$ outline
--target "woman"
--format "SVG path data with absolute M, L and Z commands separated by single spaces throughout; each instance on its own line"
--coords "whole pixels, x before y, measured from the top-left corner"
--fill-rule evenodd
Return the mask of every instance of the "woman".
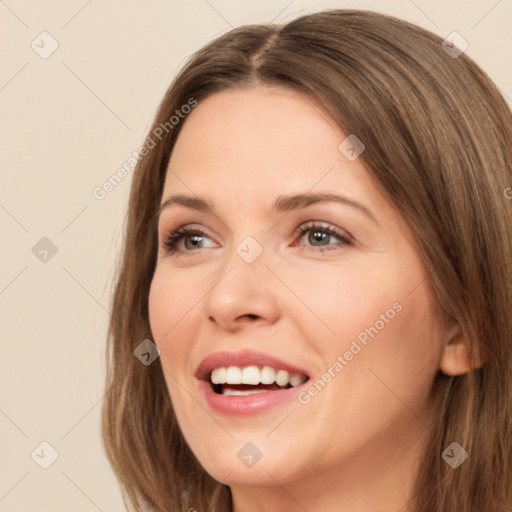
M 110 332 L 110 361 L 102 427 L 107 453 L 129 501 L 136 510 L 259 511 L 460 511 L 509 510 L 512 505 L 512 342 L 511 202 L 506 194 L 512 183 L 512 115 L 490 79 L 470 59 L 425 30 L 377 13 L 338 9 L 304 16 L 283 26 L 243 26 L 220 37 L 195 54 L 168 89 L 140 155 L 132 186 L 123 259 L 114 296 Z

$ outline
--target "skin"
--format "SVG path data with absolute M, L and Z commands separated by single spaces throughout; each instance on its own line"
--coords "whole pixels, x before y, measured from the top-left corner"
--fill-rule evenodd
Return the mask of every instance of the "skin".
M 160 247 L 149 299 L 150 322 L 179 424 L 192 451 L 209 474 L 231 486 L 235 512 L 286 510 L 368 512 L 405 510 L 433 414 L 433 381 L 439 371 L 454 375 L 467 371 L 465 343 L 456 324 L 445 329 L 437 315 L 430 280 L 411 233 L 403 219 L 372 182 L 361 157 L 351 162 L 337 147 L 347 137 L 318 103 L 285 88 L 256 87 L 223 91 L 206 98 L 186 118 L 170 160 L 162 201 L 172 194 L 196 195 L 212 203 L 215 213 L 200 212 L 177 204 L 164 209 L 158 223 Z M 273 355 L 307 370 L 315 382 L 350 348 L 352 341 L 398 302 L 402 308 L 306 406 L 295 399 L 252 417 L 230 417 L 210 410 L 193 374 L 204 357 L 215 351 L 252 349 Z M 339 193 L 367 207 L 374 215 L 374 221 L 357 208 L 331 202 L 322 202 L 285 213 L 272 212 L 272 204 L 279 195 L 308 192 Z M 186 224 L 201 228 L 208 233 L 194 245 L 194 235 L 180 239 L 175 253 L 165 252 L 163 243 L 167 234 Z M 301 236 L 295 230 L 310 221 L 320 222 L 351 238 L 351 244 L 343 244 L 337 237 L 325 235 L 323 243 L 314 238 L 315 228 Z M 242 260 L 235 248 L 249 235 L 263 247 L 263 252 L 252 264 Z M 257 446 L 263 457 L 251 469 L 243 466 L 236 454 L 248 441 Z

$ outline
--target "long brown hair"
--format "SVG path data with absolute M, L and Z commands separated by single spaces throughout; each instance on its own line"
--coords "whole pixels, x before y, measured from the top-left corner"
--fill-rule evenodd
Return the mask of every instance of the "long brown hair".
M 466 54 L 453 58 L 436 35 L 401 20 L 368 11 L 331 10 L 300 17 L 284 25 L 251 25 L 234 29 L 205 46 L 193 56 L 172 83 L 159 107 L 149 138 L 158 144 L 140 159 L 133 177 L 122 257 L 116 282 L 109 333 L 107 391 L 103 409 L 103 436 L 108 457 L 123 488 L 125 498 L 136 510 L 177 511 L 230 511 L 230 489 L 207 474 L 184 441 L 169 398 L 160 359 L 147 367 L 134 356 L 134 350 L 145 338 L 152 338 L 148 317 L 148 294 L 157 256 L 157 226 L 154 218 L 160 202 L 169 158 L 185 118 L 175 126 L 168 123 L 177 109 L 221 90 L 266 85 L 284 86 L 318 99 L 346 134 L 355 133 L 367 146 L 361 158 L 375 183 L 402 215 L 414 233 L 430 275 L 441 312 L 459 323 L 472 354 L 481 353 L 483 365 L 455 378 L 439 373 L 436 382 L 440 404 L 420 466 L 415 489 L 407 508 L 416 512 L 474 512 L 508 510 L 512 507 L 512 205 L 512 170 L 512 114 L 494 84 Z M 453 470 L 440 455 L 455 440 L 469 453 L 469 460 Z

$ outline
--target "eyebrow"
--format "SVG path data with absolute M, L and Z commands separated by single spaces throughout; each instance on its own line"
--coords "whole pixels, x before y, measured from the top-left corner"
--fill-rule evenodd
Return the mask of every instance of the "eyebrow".
M 279 196 L 275 201 L 272 208 L 274 212 L 286 212 L 310 206 L 317 203 L 326 202 L 332 202 L 342 204 L 357 209 L 378 225 L 376 218 L 372 212 L 365 206 L 344 196 L 330 193 L 306 193 L 302 194 Z M 178 194 L 168 197 L 160 206 L 157 215 L 158 219 L 164 210 L 174 205 L 180 205 L 184 207 L 203 212 L 213 213 L 214 209 L 211 203 L 201 198 Z

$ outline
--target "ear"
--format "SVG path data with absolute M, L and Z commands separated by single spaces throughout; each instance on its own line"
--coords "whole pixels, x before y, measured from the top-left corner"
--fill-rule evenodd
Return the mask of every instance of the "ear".
M 454 321 L 451 326 L 446 331 L 442 354 L 440 362 L 440 368 L 441 372 L 449 376 L 456 376 L 465 374 L 472 368 L 478 368 L 482 366 L 481 356 L 478 354 L 473 355 L 472 361 L 470 361 L 469 348 L 468 342 L 463 334 L 459 324 Z

